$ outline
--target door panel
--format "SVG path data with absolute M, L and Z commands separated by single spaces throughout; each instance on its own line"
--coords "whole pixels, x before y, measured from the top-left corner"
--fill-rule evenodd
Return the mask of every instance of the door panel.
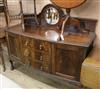
M 68 75 L 70 79 L 71 78 L 74 78 L 78 75 L 80 70 L 79 70 L 81 66 L 80 67 L 81 53 L 79 49 L 80 49 L 80 48 L 76 46 L 72 46 L 72 49 L 71 46 L 67 45 L 63 45 L 63 43 L 61 46 L 61 43 L 58 47 L 58 43 L 56 47 L 55 58 L 55 74 L 59 75 L 64 77 Z
M 57 62 L 56 67 L 56 72 L 59 72 L 63 74 L 67 74 L 72 76 L 75 75 L 77 66 L 78 65 L 77 62 L 78 64 L 77 52 L 71 51 L 69 50 L 57 49 L 57 53 L 56 56 L 57 54 L 56 59 L 56 64 Z
M 8 37 L 10 50 L 10 55 L 12 55 L 16 57 L 21 60 L 21 53 L 20 40 L 20 36 L 14 34 L 8 33 Z

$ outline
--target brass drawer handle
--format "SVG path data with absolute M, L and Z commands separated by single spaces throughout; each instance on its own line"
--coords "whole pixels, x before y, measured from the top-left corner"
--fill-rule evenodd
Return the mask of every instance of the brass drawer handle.
M 39 48 L 41 51 L 43 49 L 43 45 L 40 45 Z
M 43 60 L 43 56 L 40 56 L 40 60 L 42 61 Z
M 25 43 L 25 46 L 28 46 L 28 42 L 29 44 L 28 39 Z

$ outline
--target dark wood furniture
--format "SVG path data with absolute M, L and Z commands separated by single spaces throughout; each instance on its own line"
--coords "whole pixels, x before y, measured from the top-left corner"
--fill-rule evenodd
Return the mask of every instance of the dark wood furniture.
M 43 37 L 42 34 L 38 34 L 42 31 L 41 28 L 39 33 L 38 29 L 34 29 L 35 31 L 34 33 L 34 31 L 30 33 L 20 31 L 22 30 L 22 29 L 20 25 L 12 27 L 7 30 L 7 35 L 9 47 L 9 51 L 11 60 L 14 59 L 15 59 L 22 63 L 27 64 L 31 64 L 33 67 L 43 71 L 50 72 L 48 73 L 59 75 L 65 78 L 68 78 L 75 79 L 79 80 L 80 71 L 81 69 L 81 65 L 87 55 L 87 54 L 91 47 L 92 47 L 95 36 L 96 35 L 92 32 L 88 33 L 90 34 L 79 35 L 71 36 L 73 35 L 66 36 L 65 41 L 59 41 L 55 42 L 46 40 L 47 39 Z
M 62 16 L 57 24 L 53 25 L 47 24 L 44 17 L 43 19 L 44 13 L 42 13 L 44 10 L 38 15 L 38 19 L 40 24 L 39 26 L 36 26 L 33 24 L 25 27 L 25 32 L 22 31 L 22 27 L 21 25 L 17 25 L 12 27 L 9 27 L 6 31 L 7 40 L 9 52 L 9 54 L 11 65 L 12 67 L 10 68 L 14 69 L 13 61 L 16 61 L 22 64 L 27 65 L 31 65 L 33 68 L 34 69 L 38 70 L 57 76 L 63 80 L 68 80 L 80 82 L 80 78 L 81 66 L 86 57 L 89 53 L 90 51 L 93 47 L 93 43 L 96 35 L 95 34 L 95 29 L 96 23 L 97 21 L 95 20 L 79 18 L 77 18 L 79 22 L 77 29 L 78 29 L 78 27 L 83 31 L 79 32 L 70 32 L 71 27 L 69 26 L 65 26 L 64 35 L 64 41 L 58 40 L 56 41 L 51 39 L 47 39 L 47 38 L 45 35 L 45 34 L 48 30 L 52 30 L 58 32 L 56 33 L 60 33 L 61 21 L 63 20 L 63 16 Z M 73 25 L 77 24 L 76 18 L 72 18 L 71 22 L 69 22 Z M 68 32 L 69 30 L 69 34 L 67 34 Z M 74 22 L 75 20 L 75 24 Z

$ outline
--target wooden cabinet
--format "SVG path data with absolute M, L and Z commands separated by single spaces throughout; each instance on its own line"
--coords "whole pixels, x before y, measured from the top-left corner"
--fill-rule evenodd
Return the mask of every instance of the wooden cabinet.
M 39 39 L 37 39 L 32 36 L 32 37 L 25 34 L 19 35 L 16 34 L 11 32 L 8 32 L 8 44 L 10 56 L 11 60 L 15 58 L 17 60 L 24 64 L 29 65 L 31 65 L 34 69 L 42 71 L 58 76 L 63 79 L 68 79 L 75 80 L 79 81 L 80 80 L 80 76 L 81 68 L 82 63 L 87 55 L 90 45 L 92 45 L 93 42 L 87 47 L 79 45 L 66 44 L 63 42 L 55 42 Z

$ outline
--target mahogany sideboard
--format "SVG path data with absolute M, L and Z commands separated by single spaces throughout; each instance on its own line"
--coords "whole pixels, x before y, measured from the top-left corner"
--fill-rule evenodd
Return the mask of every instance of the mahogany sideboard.
M 35 69 L 46 72 L 47 73 L 61 77 L 65 79 L 69 79 L 73 80 L 78 81 L 80 80 L 80 76 L 81 68 L 82 63 L 86 57 L 93 46 L 93 44 L 95 37 L 95 33 L 93 32 L 88 33 L 90 34 L 74 35 L 69 35 L 65 36 L 65 40 L 63 41 L 53 41 L 46 39 L 43 33 L 47 29 L 40 28 L 36 28 L 33 30 L 28 30 L 31 32 L 22 32 L 22 28 L 21 25 L 15 25 L 17 26 L 9 27 L 6 31 L 7 40 L 9 51 L 9 55 L 10 61 L 12 65 L 12 69 L 13 67 L 12 61 L 17 61 L 21 63 L 26 65 L 30 65 Z

